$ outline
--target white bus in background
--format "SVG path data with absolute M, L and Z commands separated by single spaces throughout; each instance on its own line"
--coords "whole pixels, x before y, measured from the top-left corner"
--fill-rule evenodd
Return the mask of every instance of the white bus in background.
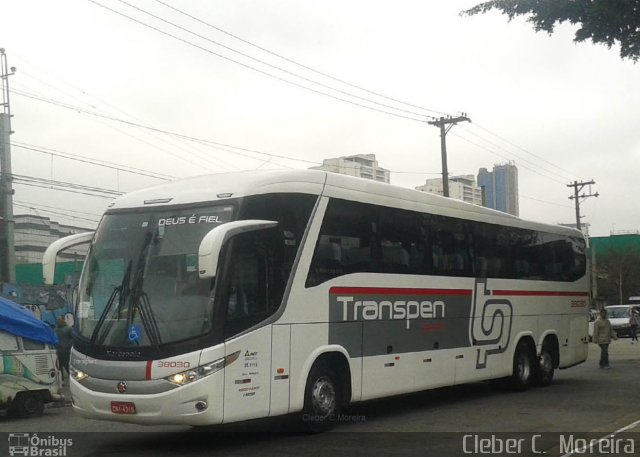
M 106 212 L 95 234 L 75 235 L 52 246 L 45 255 L 45 274 L 51 283 L 55 254 L 69 244 L 92 241 L 81 278 L 71 365 L 71 390 L 75 411 L 86 417 L 146 424 L 215 424 L 300 412 L 312 428 L 324 428 L 349 403 L 451 385 L 505 377 L 516 390 L 551 383 L 555 368 L 567 368 L 585 361 L 587 354 L 588 281 L 584 237 L 573 229 L 530 222 L 478 206 L 376 182 L 316 171 L 269 171 L 213 175 L 175 181 L 119 197 Z

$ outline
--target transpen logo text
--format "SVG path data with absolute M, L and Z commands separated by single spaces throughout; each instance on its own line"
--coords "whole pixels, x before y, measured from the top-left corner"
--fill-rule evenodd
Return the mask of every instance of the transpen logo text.
M 353 320 L 406 320 L 406 328 L 409 329 L 411 319 L 416 319 L 420 318 L 424 319 L 445 318 L 445 303 L 442 301 L 435 301 L 399 300 L 395 301 L 355 300 L 354 297 L 346 296 L 338 296 L 337 301 L 342 304 L 342 317 L 344 321 Z

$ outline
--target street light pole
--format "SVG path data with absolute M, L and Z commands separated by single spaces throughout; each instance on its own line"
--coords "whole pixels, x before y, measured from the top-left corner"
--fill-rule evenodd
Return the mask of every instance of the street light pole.
M 8 69 L 7 58 L 4 49 L 0 48 L 0 75 L 2 94 L 1 98 L 0 125 L 0 220 L 0 273 L 0 281 L 14 283 L 15 279 L 15 248 L 13 208 L 13 197 L 14 191 L 12 185 L 13 179 L 12 175 L 10 141 L 9 137 L 13 133 L 11 129 L 11 114 L 9 100 L 9 91 L 8 76 L 15 74 L 15 68 Z

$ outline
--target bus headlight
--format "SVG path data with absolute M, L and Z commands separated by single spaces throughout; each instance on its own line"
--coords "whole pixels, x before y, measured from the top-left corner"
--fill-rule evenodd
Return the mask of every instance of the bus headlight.
M 180 386 L 185 385 L 192 382 L 210 375 L 233 363 L 239 357 L 240 351 L 234 353 L 204 365 L 202 365 L 196 368 L 174 374 L 168 377 L 164 378 L 173 384 Z
M 70 367 L 70 376 L 75 380 L 79 382 L 89 377 L 88 373 L 83 372 L 72 367 Z

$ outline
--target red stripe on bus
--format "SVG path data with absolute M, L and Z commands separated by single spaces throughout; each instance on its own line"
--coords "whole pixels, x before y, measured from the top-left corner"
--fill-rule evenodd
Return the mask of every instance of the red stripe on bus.
M 511 290 L 493 290 L 491 295 L 506 296 L 552 296 L 571 297 L 575 296 L 582 297 L 587 297 L 589 294 L 586 292 L 578 292 L 556 291 L 533 291 Z
M 151 373 L 153 361 L 152 360 L 148 360 L 146 364 L 146 380 L 151 380 Z
M 329 292 L 333 294 L 386 295 L 445 295 L 468 296 L 472 295 L 472 289 L 432 289 L 410 288 L 390 288 L 368 287 L 332 287 Z

